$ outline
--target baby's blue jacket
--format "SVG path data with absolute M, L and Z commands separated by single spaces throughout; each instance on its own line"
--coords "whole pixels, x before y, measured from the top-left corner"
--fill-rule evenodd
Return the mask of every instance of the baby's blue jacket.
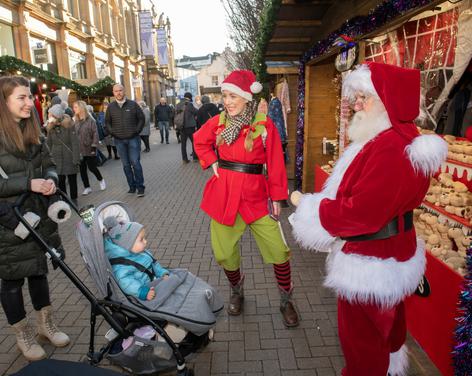
M 115 277 L 121 289 L 128 295 L 132 295 L 142 300 L 146 300 L 147 295 L 150 289 L 148 285 L 151 280 L 146 273 L 139 271 L 135 266 L 118 264 L 119 265 L 112 265 L 112 269 Z M 140 264 L 146 268 L 150 268 L 151 265 L 156 278 L 160 278 L 167 274 L 170 274 L 168 270 L 164 268 L 156 261 L 153 258 L 148 250 L 140 253 L 134 253 L 119 246 L 112 242 L 109 238 L 105 238 L 104 242 L 105 252 L 108 259 L 122 257 Z

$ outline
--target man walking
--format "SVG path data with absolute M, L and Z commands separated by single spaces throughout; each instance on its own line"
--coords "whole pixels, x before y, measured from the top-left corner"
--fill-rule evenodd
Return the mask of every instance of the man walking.
M 114 137 L 115 144 L 122 161 L 124 171 L 129 187 L 128 193 L 133 193 L 138 192 L 138 197 L 144 196 L 145 187 L 142 167 L 140 162 L 141 144 L 141 140 L 139 135 L 145 124 L 145 117 L 143 112 L 139 105 L 134 101 L 126 98 L 123 85 L 116 83 L 113 87 L 113 93 L 115 100 L 108 106 L 105 117 L 105 125 L 109 134 Z
M 165 134 L 165 138 L 166 144 L 169 144 L 169 124 L 171 117 L 172 113 L 172 109 L 167 103 L 165 98 L 161 97 L 159 104 L 155 106 L 154 112 L 155 128 L 159 128 L 161 137 L 161 144 L 165 143 L 164 142 L 164 132 Z
M 198 161 L 198 159 L 194 149 L 193 142 L 193 135 L 196 130 L 196 118 L 197 110 L 194 106 L 192 102 L 192 95 L 189 91 L 184 94 L 184 98 L 176 107 L 176 116 L 183 112 L 183 126 L 181 132 L 181 147 L 182 159 L 184 163 L 189 163 L 186 147 L 187 143 L 187 139 L 190 139 L 192 146 L 192 155 L 194 161 Z

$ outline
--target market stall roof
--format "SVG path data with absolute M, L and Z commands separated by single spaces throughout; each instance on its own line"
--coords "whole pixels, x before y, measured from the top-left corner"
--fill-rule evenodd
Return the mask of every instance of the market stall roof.
M 265 61 L 299 60 L 300 56 L 314 44 L 336 29 L 349 18 L 361 15 L 367 14 L 369 10 L 382 2 L 382 0 L 359 0 L 351 1 L 347 5 L 345 1 L 327 0 L 282 0 L 277 14 L 273 31 L 271 38 L 268 42 L 265 54 Z
M 326 39 L 330 34 L 339 30 L 347 24 L 354 26 L 359 19 L 366 16 L 381 4 L 384 8 L 389 1 L 381 0 L 354 0 L 349 2 L 332 0 L 270 0 L 269 4 L 262 22 L 263 37 L 259 39 L 256 53 L 255 64 L 259 66 L 262 62 L 297 61 L 301 60 L 302 55 L 318 42 Z M 435 6 L 445 0 L 432 0 L 421 2 L 415 2 L 416 6 L 414 13 L 418 13 Z M 396 19 L 391 21 L 398 22 L 402 20 Z M 351 35 L 356 38 L 362 35 Z M 410 12 L 407 17 L 412 17 Z

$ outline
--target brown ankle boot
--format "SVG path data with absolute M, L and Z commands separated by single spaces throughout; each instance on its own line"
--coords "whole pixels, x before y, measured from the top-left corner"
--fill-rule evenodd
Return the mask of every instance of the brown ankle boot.
M 231 294 L 229 303 L 227 311 L 229 315 L 236 316 L 240 315 L 242 311 L 244 298 L 243 287 L 244 276 L 242 276 L 240 281 L 237 285 L 233 286 L 231 286 Z
M 284 290 L 279 288 L 281 297 L 280 310 L 282 314 L 283 322 L 286 327 L 295 327 L 299 325 L 299 319 L 298 314 L 291 299 L 293 287 L 288 292 Z

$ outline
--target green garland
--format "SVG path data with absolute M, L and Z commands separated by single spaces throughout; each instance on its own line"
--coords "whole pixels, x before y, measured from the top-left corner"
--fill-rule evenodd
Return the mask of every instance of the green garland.
M 61 87 L 63 86 L 76 92 L 81 96 L 90 96 L 110 85 L 115 84 L 115 81 L 108 76 L 101 80 L 90 86 L 84 86 L 72 80 L 42 69 L 17 58 L 10 56 L 0 56 L 0 70 L 11 71 L 21 71 L 24 76 L 38 78 Z
M 282 0 L 268 0 L 268 1 L 262 13 L 260 29 L 253 60 L 252 68 L 256 75 L 259 82 L 267 82 L 267 68 L 265 62 L 265 53 L 269 42 L 271 38 L 276 24 L 276 20 L 278 12 L 282 3 Z

